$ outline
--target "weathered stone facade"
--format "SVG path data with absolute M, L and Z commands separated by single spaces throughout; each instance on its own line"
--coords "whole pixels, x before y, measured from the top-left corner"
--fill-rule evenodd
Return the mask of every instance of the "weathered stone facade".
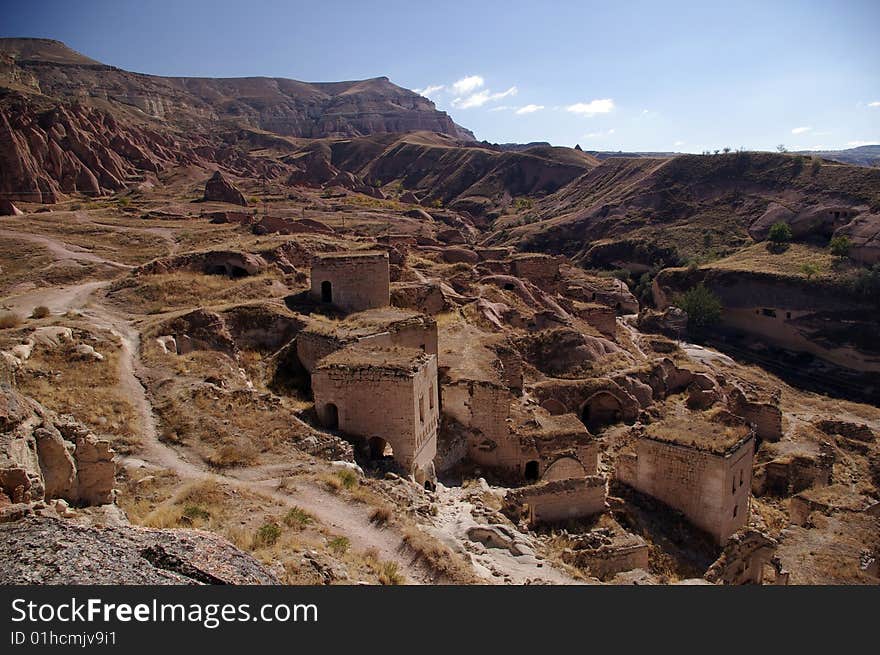
M 317 301 L 333 305 L 346 312 L 355 312 L 388 306 L 390 302 L 390 279 L 389 256 L 387 252 L 369 251 L 326 253 L 316 256 L 312 264 L 311 273 L 311 296 Z
M 505 499 L 506 513 L 515 517 L 526 519 L 530 526 L 545 523 L 554 523 L 598 514 L 605 510 L 605 478 L 592 475 L 585 477 L 573 477 L 543 482 L 509 491 Z
M 439 401 L 437 379 L 437 358 L 420 350 L 400 348 L 378 348 L 362 346 L 351 346 L 322 359 L 312 375 L 312 384 L 317 414 L 324 425 L 364 439 L 375 457 L 384 457 L 386 444 L 392 448 L 394 460 L 419 483 L 433 485 L 436 479 L 433 462 L 437 449 L 436 439 L 439 421 Z
M 635 434 L 633 449 L 619 456 L 615 474 L 620 481 L 679 510 L 696 525 L 708 533 L 719 543 L 724 543 L 727 538 L 748 522 L 754 446 L 754 436 L 751 432 L 722 441 L 681 439 L 677 441 L 643 432 Z M 704 422 L 694 421 L 691 429 L 711 431 L 715 429 Z
M 415 348 L 434 355 L 438 353 L 438 339 L 436 322 L 429 316 L 401 309 L 387 307 L 352 314 L 340 322 L 316 321 L 297 334 L 297 356 L 306 370 L 311 372 L 320 359 L 349 345 L 359 344 L 381 347 L 398 347 Z

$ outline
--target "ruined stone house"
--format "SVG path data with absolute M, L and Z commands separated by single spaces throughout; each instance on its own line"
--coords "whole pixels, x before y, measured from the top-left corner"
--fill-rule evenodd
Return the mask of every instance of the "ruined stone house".
M 314 300 L 334 306 L 346 312 L 357 312 L 370 309 L 386 307 L 390 304 L 390 271 L 389 256 L 387 252 L 373 251 L 349 251 L 317 254 L 312 264 L 310 294 Z
M 721 421 L 710 420 L 691 415 L 683 420 L 672 420 L 633 429 L 633 446 L 619 455 L 615 473 L 618 480 L 681 511 L 692 523 L 712 536 L 716 542 L 723 544 L 729 537 L 748 522 L 754 449 L 754 432 L 744 425 L 736 423 L 729 414 Z
M 312 375 L 312 385 L 317 415 L 325 426 L 362 439 L 371 459 L 392 458 L 418 483 L 432 488 L 436 480 L 433 461 L 437 450 L 437 433 L 439 422 L 439 398 L 437 384 L 437 357 L 416 349 L 354 345 L 331 354 L 320 361 Z

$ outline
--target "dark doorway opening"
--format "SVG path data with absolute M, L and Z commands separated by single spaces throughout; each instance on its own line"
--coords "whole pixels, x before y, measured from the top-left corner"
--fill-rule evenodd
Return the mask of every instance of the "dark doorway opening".
M 333 429 L 338 429 L 338 409 L 336 405 L 331 402 L 324 407 L 324 423 L 326 428 Z
M 537 480 L 539 477 L 539 462 L 534 460 L 533 460 L 526 463 L 524 471 L 524 476 L 526 480 Z
M 594 433 L 609 425 L 620 422 L 622 417 L 622 410 L 620 402 L 616 397 L 607 392 L 598 392 L 589 398 L 582 407 L 580 412 L 581 420 L 588 429 Z
M 332 285 L 330 281 L 323 281 L 321 284 L 321 298 L 322 302 L 327 303 L 332 303 Z
M 385 440 L 379 437 L 373 437 L 368 440 L 369 454 L 371 460 L 381 460 L 387 457 L 393 457 L 393 450 Z

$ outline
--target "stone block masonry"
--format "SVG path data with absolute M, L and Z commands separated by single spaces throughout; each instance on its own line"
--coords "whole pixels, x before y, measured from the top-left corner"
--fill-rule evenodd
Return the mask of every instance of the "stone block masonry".
M 437 357 L 418 350 L 401 348 L 390 349 L 353 346 L 337 352 L 320 361 L 312 377 L 312 385 L 318 416 L 325 426 L 365 439 L 375 456 L 383 456 L 386 444 L 392 448 L 394 460 L 420 484 L 434 484 L 435 476 L 433 461 L 437 450 L 436 440 L 439 423 L 439 402 L 437 378 Z
M 750 435 L 725 452 L 714 452 L 699 447 L 661 441 L 642 435 L 636 439 L 633 452 L 620 454 L 615 474 L 620 481 L 679 510 L 697 526 L 707 532 L 720 544 L 748 522 L 754 445 L 754 437 Z
M 333 305 L 346 312 L 355 312 L 388 306 L 390 302 L 390 272 L 389 257 L 386 252 L 372 251 L 328 253 L 317 255 L 312 264 L 310 295 L 317 301 Z

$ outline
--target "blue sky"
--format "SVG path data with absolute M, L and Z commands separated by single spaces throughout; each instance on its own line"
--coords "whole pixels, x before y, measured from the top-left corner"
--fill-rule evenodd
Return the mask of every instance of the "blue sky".
M 302 2 L 228 1 L 0 1 L 0 35 L 54 37 L 93 58 L 126 69 L 160 75 L 223 76 L 266 75 L 321 82 L 387 76 L 397 84 L 426 93 L 459 123 L 473 130 L 478 138 L 498 142 L 546 140 L 559 145 L 581 144 L 584 149 L 698 151 L 725 147 L 772 150 L 781 142 L 791 149 L 842 148 L 880 140 L 880 0 L 676 2 L 617 1 L 593 2 L 341 2 L 330 0 Z

